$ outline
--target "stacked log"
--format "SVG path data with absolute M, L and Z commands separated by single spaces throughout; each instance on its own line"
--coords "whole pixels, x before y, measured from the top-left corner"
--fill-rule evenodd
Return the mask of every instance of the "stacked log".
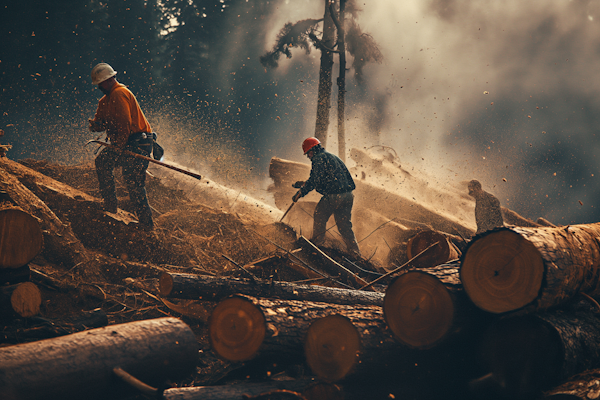
M 482 235 L 471 242 L 463 254 L 460 278 L 469 297 L 478 307 L 486 311 L 499 314 L 519 310 L 523 312 L 541 311 L 560 304 L 580 293 L 585 293 L 593 297 L 600 296 L 600 244 L 597 239 L 600 235 L 600 224 L 588 224 L 553 228 L 549 227 L 530 228 L 522 227 L 500 228 Z
M 43 246 L 43 237 L 40 224 L 36 218 L 14 205 L 5 205 L 0 211 L 0 278 L 1 276 L 0 287 L 0 305 L 4 310 L 1 314 L 5 316 L 12 314 L 26 318 L 39 314 L 42 300 L 39 288 L 33 283 L 29 281 L 29 268 L 28 263 L 39 254 Z M 10 310 L 9 314 L 5 310 Z
M 531 398 L 548 389 L 554 384 L 581 372 L 600 366 L 600 311 L 596 305 L 587 300 L 574 300 L 557 309 L 501 319 L 492 325 L 484 337 L 482 344 L 483 359 L 490 372 L 490 377 L 505 396 L 512 398 Z
M 386 329 L 381 308 L 377 306 L 350 306 L 328 303 L 258 298 L 238 294 L 219 302 L 211 314 L 208 324 L 209 339 L 213 350 L 219 357 L 229 361 L 247 361 L 260 355 L 299 356 L 304 352 L 305 340 L 309 328 L 314 321 L 329 315 L 340 315 L 349 319 L 354 325 L 367 327 L 361 334 L 361 340 L 369 347 L 396 346 L 388 330 Z
M 383 305 L 384 293 L 371 292 L 312 285 L 303 285 L 280 281 L 269 281 L 257 279 L 253 280 L 245 280 L 229 278 L 219 278 L 203 275 L 164 272 L 159 279 L 160 296 L 184 299 L 201 300 L 214 300 L 218 301 L 237 293 L 242 293 L 250 296 L 280 299 L 351 305 Z
M 74 398 L 99 399 L 112 398 L 121 398 L 132 394 L 124 384 L 119 382 L 113 372 L 114 367 L 119 367 L 142 381 L 155 386 L 162 386 L 167 379 L 180 379 L 185 377 L 195 369 L 198 356 L 198 344 L 192 331 L 186 324 L 175 318 L 160 318 L 99 328 L 57 338 L 0 348 L 0 385 L 3 399 L 12 400 Z
M 459 277 L 460 263 L 454 262 L 425 269 L 411 270 L 395 278 L 390 284 L 386 290 L 383 308 L 385 319 L 396 340 L 410 348 L 423 350 L 432 348 L 449 339 L 459 334 L 466 334 L 483 328 L 490 320 L 488 314 L 477 308 L 470 302 L 463 290 Z

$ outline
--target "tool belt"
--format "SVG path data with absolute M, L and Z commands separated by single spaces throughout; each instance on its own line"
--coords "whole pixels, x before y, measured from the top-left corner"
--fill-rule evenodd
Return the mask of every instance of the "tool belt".
M 164 149 L 156 142 L 157 138 L 157 134 L 153 132 L 152 133 L 140 132 L 138 133 L 134 133 L 130 135 L 128 141 L 128 145 L 135 146 L 147 146 L 152 145 L 152 154 L 154 159 L 158 160 L 162 159 L 164 153 Z

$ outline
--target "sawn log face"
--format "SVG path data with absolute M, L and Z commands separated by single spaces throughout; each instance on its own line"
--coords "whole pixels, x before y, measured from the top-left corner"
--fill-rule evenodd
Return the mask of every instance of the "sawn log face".
M 550 227 L 528 228 L 523 227 L 501 228 L 476 238 L 468 246 L 463 255 L 461 273 L 461 279 L 467 293 L 476 305 L 487 311 L 498 313 L 513 311 L 523 308 L 523 312 L 547 309 L 565 302 L 580 292 L 596 297 L 600 296 L 600 224 L 586 224 L 561 227 Z

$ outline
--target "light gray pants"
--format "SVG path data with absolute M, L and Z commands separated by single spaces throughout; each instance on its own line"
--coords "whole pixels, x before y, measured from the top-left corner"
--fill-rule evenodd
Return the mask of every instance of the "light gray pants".
M 354 196 L 352 192 L 345 193 L 324 195 L 316 206 L 314 214 L 313 236 L 312 241 L 316 244 L 320 244 L 324 241 L 326 230 L 326 224 L 332 214 L 333 214 L 337 227 L 344 241 L 349 252 L 361 254 L 352 228 L 351 215 L 353 204 Z

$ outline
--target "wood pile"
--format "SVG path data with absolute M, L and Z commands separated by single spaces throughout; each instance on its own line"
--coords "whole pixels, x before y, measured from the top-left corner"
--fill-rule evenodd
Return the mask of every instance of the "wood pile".
M 120 399 L 158 398 L 165 399 L 379 399 L 390 398 L 533 399 L 563 395 L 591 398 L 600 391 L 593 370 L 600 367 L 600 270 L 600 224 L 556 226 L 542 219 L 535 223 L 513 215 L 512 224 L 472 237 L 472 224 L 450 216 L 451 205 L 435 194 L 438 210 L 376 187 L 363 178 L 356 191 L 386 201 L 378 210 L 357 201 L 357 216 L 369 217 L 370 231 L 363 227 L 361 249 L 374 257 L 354 259 L 334 245 L 335 233 L 325 248 L 312 245 L 308 229 L 296 234 L 302 214 L 311 213 L 309 200 L 290 214 L 286 224 L 248 225 L 250 220 L 188 202 L 180 192 L 168 191 L 172 204 L 151 198 L 164 188 L 149 178 L 148 190 L 151 203 L 160 208 L 156 232 L 149 234 L 136 229 L 136 217 L 121 207 L 117 214 L 103 213 L 92 187 L 80 190 L 11 160 L 0 159 L 0 190 L 4 191 L 6 203 L 38 224 L 40 243 L 27 257 L 20 251 L 16 261 L 8 261 L 0 293 L 6 297 L 17 291 L 14 282 L 37 286 L 43 300 L 36 314 L 11 317 L 23 323 L 14 331 L 3 330 L 6 345 L 0 347 L 0 390 L 6 399 L 76 398 Z M 287 183 L 305 179 L 306 166 L 275 158 L 271 164 L 277 202 L 285 210 L 294 191 Z M 363 167 L 401 176 L 405 184 L 418 187 L 414 177 L 393 161 L 370 162 L 362 152 L 354 152 L 359 178 Z M 50 318 L 47 314 L 58 301 L 85 312 L 62 318 Z M 15 228 L 2 228 L 0 244 L 16 239 Z M 210 194 L 201 195 L 213 199 L 219 197 L 218 187 L 209 185 Z M 372 250 L 387 240 L 386 253 Z M 459 213 L 466 213 L 470 203 L 460 204 Z M 249 203 L 237 209 L 250 214 Z M 446 194 L 456 196 L 459 190 L 450 188 Z M 13 256 L 2 252 L 0 262 Z M 398 204 L 411 209 L 398 213 Z M 7 342 L 10 335 L 17 344 Z

